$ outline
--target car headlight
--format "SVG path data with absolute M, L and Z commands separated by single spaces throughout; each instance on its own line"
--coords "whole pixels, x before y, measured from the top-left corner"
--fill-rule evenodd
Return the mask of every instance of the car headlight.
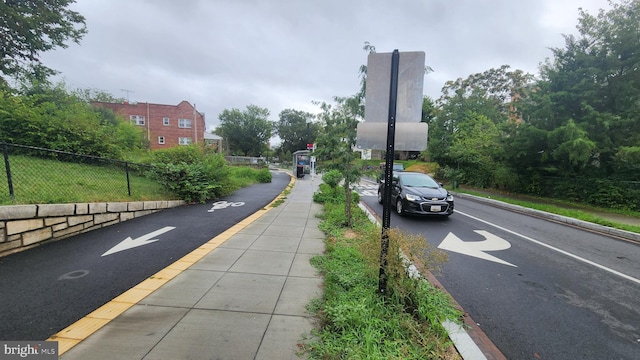
M 453 201 L 453 196 L 451 194 L 447 194 L 446 201 Z
M 420 199 L 420 197 L 415 195 L 410 194 L 406 194 L 405 196 L 408 201 L 419 201 Z

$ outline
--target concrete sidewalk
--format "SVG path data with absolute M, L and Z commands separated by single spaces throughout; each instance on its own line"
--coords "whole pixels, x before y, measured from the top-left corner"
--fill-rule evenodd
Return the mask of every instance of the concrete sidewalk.
M 51 338 L 60 342 L 61 359 L 298 359 L 299 345 L 314 327 L 314 317 L 305 310 L 312 298 L 321 296 L 323 279 L 309 263 L 311 257 L 324 251 L 324 235 L 318 228 L 319 219 L 315 216 L 323 207 L 311 200 L 321 180 L 308 177 L 296 181 L 283 203 L 260 212 L 220 235 L 166 269 L 142 283 L 128 296 L 124 294 Z M 161 283 L 154 289 L 151 283 L 155 280 Z

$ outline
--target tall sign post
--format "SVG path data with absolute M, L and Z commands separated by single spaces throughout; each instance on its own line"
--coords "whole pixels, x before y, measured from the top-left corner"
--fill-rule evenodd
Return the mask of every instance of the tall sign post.
M 407 52 L 399 53 L 397 49 L 390 53 L 374 53 L 369 55 L 367 67 L 366 99 L 365 104 L 365 122 L 358 123 L 356 147 L 363 149 L 385 150 L 385 164 L 383 194 L 383 207 L 380 264 L 379 275 L 379 293 L 386 294 L 389 239 L 394 151 L 421 151 L 426 150 L 428 130 L 428 124 L 420 122 L 422 114 L 423 86 L 425 56 L 424 52 Z
M 391 192 L 392 172 L 395 148 L 394 141 L 395 137 L 396 117 L 399 53 L 397 49 L 393 51 L 391 61 L 391 70 L 388 113 L 388 120 L 386 150 L 385 163 L 383 200 L 383 209 L 380 259 L 379 278 L 379 286 L 378 291 L 383 294 L 386 292 L 387 278 L 386 270 L 388 262 L 387 258 L 389 243 L 390 213 Z

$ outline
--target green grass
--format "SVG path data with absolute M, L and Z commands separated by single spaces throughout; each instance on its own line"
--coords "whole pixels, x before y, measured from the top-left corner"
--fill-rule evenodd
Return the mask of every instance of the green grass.
M 273 201 L 272 207 L 276 207 L 282 204 L 290 193 L 293 186 L 292 184 L 289 184 L 285 189 L 274 202 Z
M 576 204 L 568 202 L 551 199 L 535 198 L 528 198 L 525 196 L 517 196 L 523 199 L 516 199 L 512 197 L 502 196 L 499 194 L 488 194 L 485 192 L 457 188 L 455 191 L 485 198 L 489 198 L 507 203 L 560 215 L 619 229 L 633 232 L 640 233 L 640 226 L 626 224 L 606 219 L 608 214 L 622 215 L 640 219 L 640 213 L 629 211 L 613 209 L 607 209 L 591 207 L 583 204 Z
M 326 253 L 312 258 L 311 263 L 323 273 L 325 286 L 322 299 L 313 300 L 307 308 L 321 320 L 321 327 L 313 334 L 314 338 L 303 345 L 302 349 L 310 359 L 458 359 L 457 355 L 440 323 L 445 319 L 459 320 L 461 313 L 453 307 L 450 297 L 427 282 L 408 278 L 399 261 L 391 261 L 395 256 L 390 256 L 388 272 L 389 276 L 387 295 L 378 293 L 378 276 L 380 248 L 380 229 L 369 221 L 365 214 L 357 206 L 353 208 L 353 228 L 345 228 L 344 203 L 325 201 L 320 228 L 327 234 Z M 390 249 L 397 248 L 398 241 L 404 237 L 392 236 Z M 423 238 L 418 240 L 422 244 L 426 243 Z
M 230 166 L 230 174 L 232 182 L 232 188 L 237 189 L 249 186 L 254 184 L 258 182 L 258 174 L 260 170 L 255 168 L 244 166 Z
M 136 201 L 177 199 L 175 195 L 168 192 L 159 184 L 144 177 L 130 173 L 131 196 L 128 195 L 126 176 L 124 169 L 81 164 L 23 156 L 11 156 L 11 170 L 15 201 L 11 200 L 8 184 L 4 175 L 0 184 L 0 205 L 48 203 L 93 202 L 108 201 Z M 5 163 L 0 164 L 0 171 L 6 174 Z
M 108 167 L 74 163 L 55 160 L 16 155 L 10 157 L 10 162 L 15 200 L 11 200 L 8 183 L 5 178 L 6 170 L 4 161 L 0 161 L 0 170 L 2 174 L 0 184 L 0 205 L 69 203 L 80 202 L 104 202 L 169 200 L 178 199 L 177 195 L 168 191 L 160 184 L 143 176 L 131 170 L 129 178 L 131 191 L 131 197 L 128 193 L 126 174 L 124 168 Z M 239 189 L 259 182 L 260 170 L 241 166 L 230 166 L 231 185 L 233 189 Z

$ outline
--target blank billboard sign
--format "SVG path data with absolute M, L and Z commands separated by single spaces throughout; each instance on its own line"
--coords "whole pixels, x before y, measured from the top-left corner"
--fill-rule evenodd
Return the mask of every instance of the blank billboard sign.
M 400 52 L 398 67 L 398 85 L 396 105 L 396 126 L 395 149 L 406 151 L 423 151 L 426 147 L 428 127 L 426 123 L 421 123 L 425 56 L 425 52 Z M 368 55 L 365 112 L 365 122 L 358 123 L 356 147 L 363 149 L 385 150 L 386 146 L 387 125 L 389 118 L 390 85 L 391 79 L 391 59 L 392 53 L 374 53 Z

